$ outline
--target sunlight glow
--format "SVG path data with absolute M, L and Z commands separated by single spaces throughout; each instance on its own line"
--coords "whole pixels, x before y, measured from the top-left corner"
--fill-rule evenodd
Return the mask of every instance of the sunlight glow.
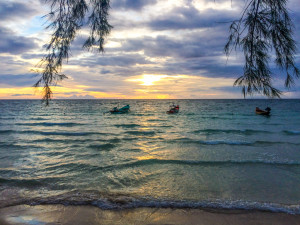
M 201 11 L 202 10 L 214 9 L 215 10 L 234 10 L 236 8 L 234 4 L 233 5 L 231 1 L 221 1 L 223 2 L 217 1 L 218 2 L 214 1 L 209 2 L 205 1 L 196 1 L 194 0 L 192 3 L 197 9 Z
M 143 74 L 142 78 L 134 79 L 130 79 L 127 81 L 133 81 L 144 82 L 139 85 L 151 86 L 149 85 L 154 85 L 154 81 L 155 82 L 159 81 L 164 78 L 168 77 L 170 76 L 164 75 L 146 75 L 148 74 L 144 75 Z

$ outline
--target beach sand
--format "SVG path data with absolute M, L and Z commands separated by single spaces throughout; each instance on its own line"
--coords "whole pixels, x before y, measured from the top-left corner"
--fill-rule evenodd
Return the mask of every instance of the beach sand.
M 177 225 L 181 224 L 186 225 L 236 225 L 271 225 L 300 225 L 300 215 L 293 215 L 281 213 L 262 212 L 258 211 L 234 210 L 197 209 L 167 209 L 147 208 L 128 209 L 118 210 L 104 210 L 91 206 L 74 206 L 52 205 L 42 205 L 36 206 L 21 205 L 17 206 L 13 206 L 0 209 L 0 224 L 3 225 L 11 224 L 16 225 L 23 224 L 38 225 L 42 224 L 53 225 L 59 224 L 64 225 L 86 224 L 91 225 L 97 224 L 114 225 L 137 224 L 135 225 L 156 224 L 172 224 Z

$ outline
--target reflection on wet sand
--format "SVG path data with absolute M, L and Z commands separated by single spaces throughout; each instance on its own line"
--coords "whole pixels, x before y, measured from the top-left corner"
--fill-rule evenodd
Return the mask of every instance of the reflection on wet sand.
M 114 225 L 135 224 L 139 225 L 154 224 L 158 225 L 163 224 L 170 224 L 179 225 L 183 224 L 198 225 L 212 225 L 216 224 L 229 225 L 235 224 L 252 225 L 256 224 L 265 225 L 279 225 L 283 224 L 296 225 L 300 223 L 300 215 L 294 215 L 278 213 L 238 210 L 222 210 L 208 209 L 204 210 L 198 209 L 176 209 L 164 208 L 160 209 L 154 208 L 143 208 L 120 210 L 102 210 L 96 207 L 88 206 L 72 206 L 52 205 L 28 206 L 23 205 L 19 206 L 9 207 L 0 209 L 0 224 L 3 225 L 39 225 L 44 224 L 59 225 L 69 225 L 82 224 L 97 225 L 101 224 L 106 225 Z

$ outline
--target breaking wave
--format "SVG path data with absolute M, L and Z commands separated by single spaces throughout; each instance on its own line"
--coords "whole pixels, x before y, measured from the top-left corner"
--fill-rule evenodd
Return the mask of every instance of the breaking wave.
M 198 201 L 188 200 L 166 199 L 134 196 L 122 194 L 111 194 L 101 193 L 94 191 L 85 192 L 73 191 L 68 193 L 49 197 L 31 198 L 19 198 L 9 202 L 3 202 L 0 206 L 4 207 L 23 204 L 32 205 L 44 205 L 61 204 L 66 206 L 69 205 L 88 205 L 97 207 L 106 210 L 115 210 L 137 208 L 147 207 L 148 208 L 162 208 L 185 209 L 221 209 L 244 210 L 253 210 L 285 213 L 292 214 L 300 214 L 300 205 L 292 205 L 275 203 L 235 200 L 206 200 Z

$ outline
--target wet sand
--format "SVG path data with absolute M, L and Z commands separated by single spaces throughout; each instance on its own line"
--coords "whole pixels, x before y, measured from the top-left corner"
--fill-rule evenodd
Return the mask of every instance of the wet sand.
M 18 225 L 22 224 L 39 225 L 41 224 L 54 225 L 58 224 L 63 225 L 89 224 L 90 225 L 98 224 L 111 225 L 121 225 L 130 224 L 143 225 L 148 224 L 155 225 L 169 224 L 180 225 L 178 224 L 187 225 L 260 225 L 300 225 L 300 215 L 293 215 L 281 213 L 262 212 L 258 211 L 234 210 L 195 209 L 170 209 L 144 208 L 120 210 L 103 210 L 96 207 L 88 206 L 74 206 L 52 205 L 44 205 L 34 206 L 20 205 L 0 209 L 0 225 Z

